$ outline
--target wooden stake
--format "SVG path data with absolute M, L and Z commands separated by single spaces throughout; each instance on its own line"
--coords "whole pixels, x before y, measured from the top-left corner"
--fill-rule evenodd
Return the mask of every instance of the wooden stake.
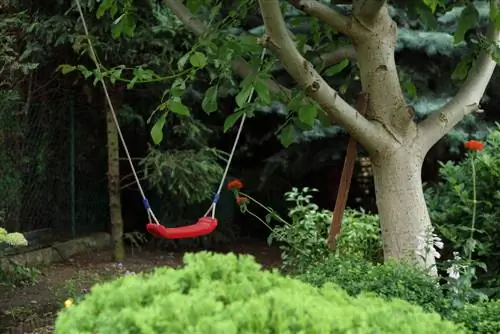
M 334 209 L 333 213 L 331 226 L 327 241 L 328 247 L 331 249 L 335 248 L 336 243 L 336 239 L 341 230 L 343 214 L 345 209 L 356 160 L 357 152 L 357 142 L 351 135 L 349 139 L 344 163 Z M 367 93 L 360 93 L 357 98 L 356 107 L 358 113 L 365 116 L 368 105 L 368 97 Z

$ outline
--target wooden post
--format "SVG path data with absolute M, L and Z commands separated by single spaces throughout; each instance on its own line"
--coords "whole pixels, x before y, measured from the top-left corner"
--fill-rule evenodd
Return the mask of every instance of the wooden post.
M 349 139 L 344 163 L 334 209 L 332 217 L 332 221 L 330 230 L 327 241 L 328 247 L 331 249 L 335 248 L 336 243 L 336 239 L 341 230 L 342 221 L 343 215 L 346 205 L 356 159 L 357 153 L 357 142 L 351 135 Z M 368 96 L 365 92 L 358 95 L 356 106 L 358 113 L 365 116 L 368 104 Z

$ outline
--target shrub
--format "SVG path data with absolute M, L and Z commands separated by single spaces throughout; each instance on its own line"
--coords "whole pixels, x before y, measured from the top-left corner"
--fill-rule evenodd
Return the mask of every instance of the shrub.
M 368 295 L 362 295 L 356 298 L 350 296 L 339 288 L 332 285 L 316 288 L 294 279 L 281 276 L 276 272 L 261 271 L 251 256 L 217 255 L 204 252 L 185 256 L 186 267 L 178 270 L 167 268 L 158 269 L 152 274 L 127 276 L 111 282 L 95 286 L 90 293 L 82 302 L 63 311 L 56 321 L 56 333 L 91 333 L 121 334 L 132 333 L 328 333 L 465 333 L 463 329 L 452 323 L 441 319 L 439 315 L 431 313 L 427 314 L 422 309 L 401 300 L 387 301 Z
M 343 216 L 341 231 L 338 237 L 337 244 L 337 251 L 340 256 L 356 256 L 374 262 L 379 262 L 383 261 L 383 246 L 380 227 L 380 221 L 377 214 L 371 214 L 367 213 L 363 210 L 346 209 Z
M 500 333 L 500 299 L 491 301 L 474 304 L 468 304 L 456 311 L 450 318 L 454 322 L 463 324 L 468 329 L 474 333 L 483 334 L 496 334 Z
M 476 260 L 480 260 L 486 264 L 489 274 L 494 278 L 500 270 L 499 265 L 500 244 L 496 241 L 500 238 L 500 231 L 497 218 L 500 214 L 500 207 L 496 204 L 500 198 L 498 190 L 500 186 L 500 134 L 500 129 L 497 124 L 497 128 L 488 135 L 483 151 L 469 153 L 464 160 L 457 163 L 449 162 L 442 164 L 440 171 L 442 182 L 426 189 L 426 197 L 432 221 L 444 238 L 448 240 L 453 250 L 467 253 L 474 253 Z M 477 194 L 477 213 L 475 217 L 474 240 L 471 240 L 471 224 L 473 213 L 473 197 L 474 183 Z M 471 160 L 474 159 L 475 173 L 475 180 L 472 176 Z
M 268 240 L 281 242 L 283 268 L 290 272 L 302 272 L 312 265 L 327 258 L 331 253 L 326 244 L 332 217 L 331 210 L 320 210 L 318 206 L 312 202 L 313 197 L 311 193 L 319 191 L 317 189 L 305 187 L 300 190 L 294 187 L 291 191 L 285 194 L 286 201 L 293 204 L 288 212 L 289 222 L 274 227 Z M 341 232 L 338 238 L 336 253 L 343 255 L 358 256 L 374 262 L 380 261 L 383 255 L 382 242 L 378 216 L 347 208 L 344 213 Z
M 320 286 L 328 282 L 336 284 L 353 296 L 357 295 L 365 291 L 374 293 L 387 300 L 398 298 L 420 306 L 427 310 L 442 312 L 448 307 L 442 290 L 434 279 L 423 272 L 409 265 L 392 262 L 381 264 L 373 264 L 364 260 L 353 258 L 342 258 L 331 256 L 328 260 L 321 262 L 296 278 L 316 286 Z
M 312 202 L 313 197 L 310 192 L 317 192 L 317 189 L 305 187 L 300 190 L 294 187 L 290 192 L 285 193 L 286 202 L 293 203 L 288 211 L 289 223 L 274 227 L 268 239 L 269 242 L 273 241 L 277 241 L 281 243 L 280 247 L 283 266 L 283 269 L 293 272 L 300 272 L 304 270 L 312 264 L 327 257 L 330 252 L 326 245 L 327 237 L 332 215 L 330 211 L 326 210 L 320 210 L 318 206 Z

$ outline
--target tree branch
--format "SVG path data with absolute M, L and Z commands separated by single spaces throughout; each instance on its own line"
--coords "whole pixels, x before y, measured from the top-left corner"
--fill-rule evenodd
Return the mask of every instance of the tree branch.
M 353 46 L 344 46 L 340 47 L 336 50 L 322 54 L 312 59 L 313 65 L 318 66 L 333 66 L 341 61 L 346 58 L 350 60 L 356 59 L 356 52 Z M 283 64 L 279 63 L 273 67 L 272 71 L 278 71 L 283 70 Z
M 209 28 L 201 21 L 196 18 L 183 3 L 178 0 L 164 0 L 164 2 L 172 11 L 184 24 L 187 29 L 196 35 L 199 36 L 203 35 Z M 256 72 L 244 59 L 238 58 L 233 61 L 232 66 L 234 72 L 241 77 L 244 78 Z M 265 82 L 267 88 L 274 93 L 283 93 L 287 96 L 290 96 L 290 91 L 272 79 L 270 79 Z
M 305 91 L 307 95 L 313 98 L 333 120 L 337 122 L 341 125 L 359 142 L 368 150 L 374 150 L 375 146 L 390 145 L 391 141 L 386 131 L 381 131 L 377 124 L 369 121 L 341 98 L 335 90 L 329 86 L 313 67 L 298 51 L 294 43 L 290 38 L 287 32 L 287 28 L 279 4 L 279 0 L 259 0 L 262 15 L 267 34 L 267 37 L 262 39 L 262 43 L 269 49 L 275 53 L 282 62 L 287 71 Z
M 497 63 L 492 58 L 488 50 L 484 50 L 479 55 L 471 69 L 466 80 L 454 98 L 444 106 L 430 115 L 418 125 L 418 140 L 425 153 L 429 149 L 467 115 L 472 112 L 479 111 L 479 103 L 487 87 Z M 500 41 L 500 31 L 490 26 L 489 35 L 496 44 Z
M 372 24 L 375 19 L 378 15 L 382 7 L 385 5 L 386 1 L 384 0 L 352 0 L 353 6 L 353 16 L 362 21 L 363 23 Z
M 330 52 L 320 55 L 311 61 L 314 64 L 321 64 L 325 66 L 331 66 L 337 64 L 345 58 L 347 58 L 351 60 L 356 58 L 356 52 L 353 46 L 346 46 L 345 47 L 341 47 L 334 51 Z
M 345 35 L 350 37 L 357 32 L 358 26 L 353 24 L 352 18 L 348 16 L 343 15 L 334 9 L 318 1 L 314 0 L 288 0 L 289 3 L 296 8 L 312 16 L 329 25 L 341 33 Z

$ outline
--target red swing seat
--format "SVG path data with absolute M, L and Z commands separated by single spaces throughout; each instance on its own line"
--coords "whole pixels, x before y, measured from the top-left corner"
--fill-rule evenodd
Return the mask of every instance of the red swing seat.
M 178 227 L 169 228 L 160 224 L 150 223 L 146 225 L 146 230 L 152 235 L 160 238 L 169 239 L 177 239 L 192 238 L 206 235 L 212 233 L 216 228 L 218 224 L 218 220 L 216 218 L 208 217 L 203 217 L 198 219 L 197 223 L 190 225 Z

